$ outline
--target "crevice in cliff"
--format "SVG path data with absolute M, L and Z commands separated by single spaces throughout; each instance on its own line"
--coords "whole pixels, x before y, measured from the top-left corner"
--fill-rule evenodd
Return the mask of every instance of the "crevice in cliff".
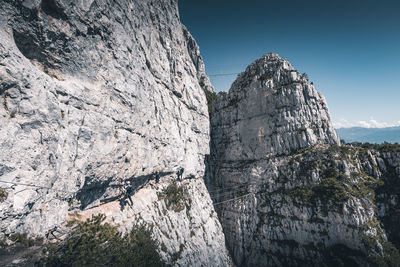
M 41 5 L 43 12 L 50 16 L 57 19 L 67 20 L 67 16 L 64 12 L 64 11 L 55 0 L 42 0 Z

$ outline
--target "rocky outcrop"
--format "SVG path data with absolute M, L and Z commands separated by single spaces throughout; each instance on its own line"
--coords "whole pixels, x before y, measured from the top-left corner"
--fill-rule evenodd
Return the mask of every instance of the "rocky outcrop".
M 384 262 L 395 262 L 394 249 L 378 219 L 379 208 L 376 204 L 375 192 L 380 190 L 387 174 L 383 160 L 366 148 L 341 146 L 331 123 L 326 101 L 308 80 L 306 74 L 300 74 L 292 68 L 289 62 L 274 54 L 268 54 L 250 65 L 236 80 L 228 93 L 219 93 L 211 117 L 211 146 L 209 187 L 217 193 L 216 200 L 217 209 L 233 259 L 238 266 L 303 266 L 311 264 L 335 265 L 340 262 L 356 266 L 375 265 Z
M 213 151 L 217 157 L 226 161 L 233 160 L 253 160 L 264 159 L 267 154 L 271 156 L 284 155 L 299 149 L 319 144 L 339 144 L 339 141 L 331 123 L 325 99 L 307 80 L 306 76 L 301 74 L 294 70 L 288 61 L 281 59 L 277 54 L 268 54 L 247 67 L 246 71 L 240 74 L 228 93 L 220 93 L 214 104 L 215 109 L 212 116 L 211 125 L 213 131 L 212 142 Z
M 0 151 L 0 171 L 1 187 L 6 189 L 8 196 L 0 205 L 0 232 L 2 236 L 17 233 L 27 233 L 32 236 L 40 236 L 65 224 L 69 213 L 93 208 L 117 198 L 125 181 L 129 180 L 138 186 L 143 184 L 151 197 L 148 203 L 137 199 L 128 218 L 141 213 L 141 218 L 155 227 L 155 235 L 167 231 L 173 231 L 162 238 L 165 259 L 172 263 L 170 255 L 178 251 L 185 259 L 176 258 L 175 262 L 186 265 L 228 265 L 229 257 L 226 252 L 222 230 L 213 210 L 209 196 L 201 179 L 204 173 L 204 156 L 209 153 L 209 122 L 204 89 L 212 91 L 197 44 L 179 20 L 177 1 L 128 0 L 118 1 L 21 0 L 17 1 L 5 0 L 0 3 Z M 185 168 L 184 177 L 201 180 L 189 180 L 187 185 L 193 205 L 187 207 L 187 214 L 166 209 L 163 215 L 158 214 L 155 197 L 156 189 L 150 189 L 146 183 L 157 169 L 162 172 L 161 187 L 166 188 L 180 166 Z M 115 220 L 123 228 L 129 228 L 134 220 Z M 116 208 L 110 217 L 126 216 Z M 162 224 L 159 217 L 172 219 Z
M 231 264 L 228 254 L 223 245 L 225 241 L 222 228 L 215 213 L 210 197 L 205 197 L 208 193 L 202 179 L 185 180 L 181 183 L 175 184 L 173 178 L 154 188 L 149 187 L 139 190 L 132 198 L 134 204 L 132 207 L 126 206 L 121 212 L 121 205 L 119 201 L 112 201 L 100 206 L 69 214 L 69 221 L 76 219 L 82 220 L 89 219 L 93 215 L 101 213 L 107 216 L 107 221 L 118 226 L 122 232 L 129 232 L 133 226 L 142 222 L 153 226 L 152 230 L 153 236 L 160 243 L 160 253 L 167 262 L 177 266 L 218 266 L 227 266 Z

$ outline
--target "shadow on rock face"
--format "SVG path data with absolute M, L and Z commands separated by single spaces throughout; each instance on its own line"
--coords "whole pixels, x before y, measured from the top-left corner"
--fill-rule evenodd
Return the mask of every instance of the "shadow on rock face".
M 63 30 L 66 24 L 65 22 L 68 18 L 64 12 L 63 5 L 56 0 L 42 0 L 40 7 L 24 8 L 22 13 L 16 22 L 13 23 L 13 36 L 15 44 L 21 53 L 35 65 L 38 69 L 55 78 L 59 77 L 51 74 L 61 70 L 63 65 L 62 58 L 69 58 L 65 55 L 69 50 L 69 39 Z
M 44 51 L 45 50 L 41 47 L 40 42 L 37 38 L 38 37 L 31 34 L 28 32 L 23 32 L 19 30 L 14 29 L 13 32 L 14 40 L 16 45 L 22 54 L 31 61 L 34 60 L 41 62 L 43 61 L 45 56 Z
M 67 15 L 65 14 L 60 2 L 62 1 L 52 0 L 42 0 L 41 7 L 44 12 L 48 15 L 52 17 L 58 19 L 65 20 L 67 19 Z
M 50 44 L 51 46 L 52 41 L 43 41 L 42 39 L 48 39 L 39 33 L 33 33 L 28 30 L 14 29 L 13 34 L 15 43 L 20 52 L 35 66 L 41 71 L 54 78 L 57 78 L 58 80 L 62 80 L 61 76 L 59 72 L 61 62 L 57 58 L 58 52 L 53 49 L 49 49 Z M 52 36 L 56 39 L 59 38 L 56 36 Z
M 84 209 L 94 202 L 95 201 L 99 199 L 103 196 L 110 184 L 112 180 L 112 178 L 107 179 L 109 180 L 103 181 L 93 181 L 88 177 L 86 177 L 85 183 L 81 190 L 79 190 L 77 194 L 76 199 L 80 201 L 81 204 L 80 209 Z

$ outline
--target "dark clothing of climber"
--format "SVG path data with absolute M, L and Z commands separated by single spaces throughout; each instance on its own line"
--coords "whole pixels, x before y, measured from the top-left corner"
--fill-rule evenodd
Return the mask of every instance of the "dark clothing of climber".
M 157 172 L 155 176 L 156 183 L 159 183 L 160 177 L 160 173 Z
M 135 193 L 135 188 L 132 184 L 130 187 L 129 185 L 126 189 L 127 194 L 132 195 Z
M 125 201 L 127 199 L 129 199 L 131 203 L 130 207 L 131 206 L 133 205 L 133 201 L 131 197 L 133 194 L 134 196 L 135 190 L 135 189 L 133 185 L 129 186 L 126 189 Z
M 183 176 L 184 168 L 180 167 L 178 171 L 178 180 L 182 181 L 183 177 L 182 174 Z

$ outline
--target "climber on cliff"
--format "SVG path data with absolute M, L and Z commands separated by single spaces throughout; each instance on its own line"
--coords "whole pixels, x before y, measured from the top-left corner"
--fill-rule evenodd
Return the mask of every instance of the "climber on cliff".
M 183 177 L 184 168 L 182 167 L 180 167 L 177 173 L 178 177 L 178 180 L 182 181 Z
M 127 202 L 126 200 L 129 199 L 131 204 L 129 205 L 131 206 L 133 205 L 133 201 L 131 197 L 135 192 L 135 188 L 133 184 L 132 186 L 129 180 L 127 183 L 127 184 L 125 196 L 125 198 L 124 198 L 126 202 Z
M 158 170 L 155 175 L 155 179 L 157 185 L 158 184 L 160 179 L 160 171 Z

